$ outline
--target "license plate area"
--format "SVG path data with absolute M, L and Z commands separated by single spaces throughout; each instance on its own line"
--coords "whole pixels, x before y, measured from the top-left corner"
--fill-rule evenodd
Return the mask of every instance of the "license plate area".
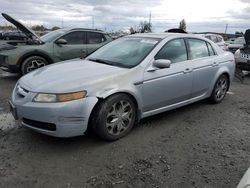
M 10 111 L 12 114 L 15 120 L 17 120 L 18 119 L 16 107 L 14 105 L 11 101 L 9 101 L 9 105 Z
M 241 58 L 245 59 L 250 60 L 250 54 L 248 54 L 242 53 L 241 56 Z

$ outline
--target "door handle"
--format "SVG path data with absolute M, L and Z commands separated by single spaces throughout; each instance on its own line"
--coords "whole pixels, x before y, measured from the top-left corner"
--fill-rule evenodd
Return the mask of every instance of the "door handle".
M 186 68 L 183 72 L 185 73 L 183 74 L 191 73 L 192 71 L 192 69 L 188 68 Z
M 217 62 L 213 62 L 212 66 L 214 67 L 219 65 L 218 64 Z

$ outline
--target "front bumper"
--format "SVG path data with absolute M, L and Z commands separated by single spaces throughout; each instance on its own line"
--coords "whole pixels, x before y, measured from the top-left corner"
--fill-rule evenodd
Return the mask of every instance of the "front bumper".
M 14 73 L 18 73 L 19 71 L 19 65 L 11 65 L 7 63 L 7 56 L 0 55 L 0 69 L 1 69 L 8 72 Z
M 15 88 L 13 92 L 11 103 L 14 105 L 16 112 L 15 112 L 18 119 L 22 120 L 22 125 L 38 132 L 44 134 L 57 137 L 72 137 L 82 135 L 86 130 L 88 126 L 90 115 L 94 107 L 98 100 L 96 97 L 87 97 L 83 99 L 68 102 L 56 103 L 38 103 L 30 102 L 36 94 L 34 93 L 30 93 L 24 97 L 18 96 Z
M 248 60 L 249 59 L 237 58 L 235 59 L 236 65 L 236 67 L 241 70 L 243 70 L 250 71 L 250 59 Z

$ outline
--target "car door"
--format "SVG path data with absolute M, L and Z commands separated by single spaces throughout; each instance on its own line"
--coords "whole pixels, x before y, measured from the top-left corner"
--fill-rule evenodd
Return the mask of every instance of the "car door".
M 191 59 L 190 64 L 192 65 L 193 71 L 193 85 L 192 94 L 191 98 L 196 97 L 206 94 L 206 93 L 210 87 L 214 78 L 218 68 L 218 58 L 213 48 L 210 43 L 200 39 L 194 39 L 189 38 L 191 39 L 187 39 L 187 41 L 189 48 Z
M 86 43 L 87 54 L 85 55 L 89 55 L 90 54 L 99 48 L 107 43 L 107 41 L 105 37 L 102 33 L 94 32 L 88 31 L 90 32 L 86 32 L 87 45 Z
M 62 60 L 60 61 L 71 59 L 78 58 L 86 56 L 85 36 L 85 32 L 83 31 L 75 31 L 68 33 L 56 40 L 63 39 L 67 41 L 67 44 L 56 44 L 56 41 L 54 44 L 54 54 L 58 60 Z
M 160 59 L 166 59 L 171 61 L 170 68 L 158 69 L 151 72 L 151 68 L 145 70 L 143 86 L 142 91 L 143 105 L 143 111 L 145 112 L 171 105 L 184 101 L 190 98 L 191 91 L 192 87 L 192 70 L 189 62 L 188 61 L 188 57 L 186 45 L 184 39 L 180 38 L 178 39 L 174 39 L 166 43 L 164 47 L 160 50 L 154 58 L 155 60 Z

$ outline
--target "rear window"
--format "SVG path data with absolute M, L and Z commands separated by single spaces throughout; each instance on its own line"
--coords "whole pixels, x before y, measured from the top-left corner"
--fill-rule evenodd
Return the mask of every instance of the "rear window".
M 190 47 L 191 57 L 192 59 L 196 59 L 206 57 L 210 55 L 208 49 L 206 42 L 207 41 L 205 41 L 198 39 L 188 39 L 188 42 Z
M 87 43 L 90 44 L 98 44 L 103 42 L 107 40 L 106 39 L 103 34 L 94 32 L 87 32 Z

